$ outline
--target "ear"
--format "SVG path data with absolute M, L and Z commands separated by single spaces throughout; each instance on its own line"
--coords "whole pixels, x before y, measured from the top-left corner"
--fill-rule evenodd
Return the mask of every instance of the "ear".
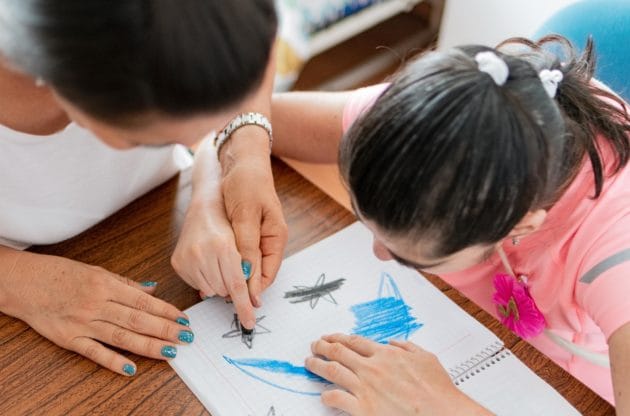
M 507 237 L 522 237 L 526 235 L 530 234 L 536 231 L 541 227 L 545 220 L 547 215 L 547 211 L 542 209 L 537 210 L 528 212 L 521 220 L 512 230 Z

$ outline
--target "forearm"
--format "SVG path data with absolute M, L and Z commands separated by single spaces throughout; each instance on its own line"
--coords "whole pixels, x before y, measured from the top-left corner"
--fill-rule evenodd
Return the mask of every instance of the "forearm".
M 223 207 L 223 203 L 221 191 L 221 167 L 216 154 L 216 151 L 210 139 L 206 139 L 200 143 L 195 154 L 194 163 L 192 174 L 192 195 L 190 205 L 190 209 L 208 209 L 208 207 Z
M 617 415 L 624 416 L 630 416 L 630 323 L 629 322 L 613 333 L 609 340 L 609 350 L 611 366 L 611 370 L 614 392 L 616 411 Z
M 9 288 L 14 275 L 14 270 L 19 258 L 22 254 L 22 252 L 2 246 L 0 246 L 0 311 L 9 314 L 9 303 L 10 297 L 9 292 Z
M 273 154 L 282 157 L 286 157 L 302 161 L 316 163 L 336 163 L 340 141 L 343 135 L 342 124 L 343 110 L 350 94 L 349 92 L 295 92 L 291 93 L 274 94 L 272 101 L 274 139 Z

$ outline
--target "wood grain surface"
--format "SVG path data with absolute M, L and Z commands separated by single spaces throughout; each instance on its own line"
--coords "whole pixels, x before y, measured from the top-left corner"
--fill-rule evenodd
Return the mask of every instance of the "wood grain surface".
M 65 351 L 40 336 L 20 321 L 0 314 L 0 415 L 208 415 L 204 408 L 165 362 L 131 356 L 138 366 L 138 374 L 132 378 L 116 375 L 73 353 Z M 105 221 L 71 240 L 52 246 L 32 248 L 34 252 L 63 256 L 105 268 L 135 280 L 154 280 L 159 282 L 157 295 L 183 310 L 199 301 L 196 293 L 179 279 L 169 264 L 191 192 L 190 172 L 186 171 L 126 207 Z M 273 166 L 277 188 L 290 230 L 286 256 L 290 255 L 330 235 L 355 221 L 353 216 L 281 162 L 274 159 Z M 610 415 L 615 413 L 609 405 L 526 343 L 512 334 L 486 313 L 437 278 L 431 277 L 432 282 L 457 303 L 496 333 L 516 355 L 567 398 L 577 409 L 587 415 Z

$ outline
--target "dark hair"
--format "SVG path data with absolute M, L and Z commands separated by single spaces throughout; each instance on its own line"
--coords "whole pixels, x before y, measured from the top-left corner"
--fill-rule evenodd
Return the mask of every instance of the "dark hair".
M 176 116 L 185 116 L 222 109 L 238 102 L 260 85 L 275 36 L 277 23 L 273 0 L 61 0 L 21 0 L 4 2 L 0 6 L 0 22 L 4 35 L 0 36 L 0 51 L 17 67 L 34 76 L 42 78 L 65 98 L 93 116 L 112 122 L 127 122 L 129 117 L 153 111 Z
M 605 175 L 614 174 L 627 163 L 630 152 L 628 137 L 630 126 L 624 103 L 617 97 L 594 84 L 592 80 L 595 64 L 592 40 L 578 58 L 568 40 L 558 36 L 549 36 L 535 43 L 520 38 L 507 41 L 500 47 L 514 49 L 510 54 L 482 46 L 466 46 L 442 52 L 430 52 L 404 69 L 371 108 L 351 128 L 342 142 L 339 156 L 342 174 L 352 193 L 356 208 L 365 218 L 375 222 L 383 231 L 419 241 L 428 237 L 434 240 L 433 256 L 444 256 L 476 244 L 492 244 L 506 237 L 528 211 L 553 205 L 572 181 L 587 154 L 593 168 L 595 198 L 601 193 Z M 494 51 L 509 66 L 509 78 L 503 86 L 498 86 L 489 75 L 479 70 L 474 56 L 481 51 Z M 544 69 L 559 69 L 563 75 L 555 100 L 549 97 L 540 81 L 539 72 Z M 596 136 L 601 133 L 614 151 L 617 160 L 603 162 Z

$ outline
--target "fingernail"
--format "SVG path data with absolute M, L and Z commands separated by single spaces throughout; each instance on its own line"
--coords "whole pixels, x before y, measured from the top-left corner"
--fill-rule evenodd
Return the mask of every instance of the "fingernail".
M 189 331 L 183 330 L 185 331 L 180 331 L 178 338 L 181 341 L 187 343 L 192 343 L 194 339 L 194 334 L 190 331 Z
M 251 262 L 247 261 L 248 260 L 243 260 L 241 263 L 242 267 L 242 271 L 244 275 L 246 280 L 250 280 L 249 279 L 251 275 L 251 270 L 252 266 Z
M 157 282 L 153 281 L 146 281 L 139 283 L 144 287 L 155 287 L 157 286 Z
M 175 358 L 177 354 L 177 350 L 175 347 L 171 346 L 164 346 L 161 350 L 162 357 L 163 356 L 167 358 Z
M 182 317 L 178 317 L 176 320 L 177 323 L 184 326 L 190 326 L 190 323 L 188 319 Z
M 251 320 L 249 321 L 247 321 L 244 326 L 247 328 L 252 329 L 256 328 L 255 327 L 255 321 Z
M 255 302 L 257 307 L 261 307 L 262 305 L 261 301 L 260 296 L 256 296 L 255 298 Z
M 134 376 L 136 372 L 136 367 L 130 364 L 124 364 L 123 368 L 123 372 L 128 375 L 130 376 Z

